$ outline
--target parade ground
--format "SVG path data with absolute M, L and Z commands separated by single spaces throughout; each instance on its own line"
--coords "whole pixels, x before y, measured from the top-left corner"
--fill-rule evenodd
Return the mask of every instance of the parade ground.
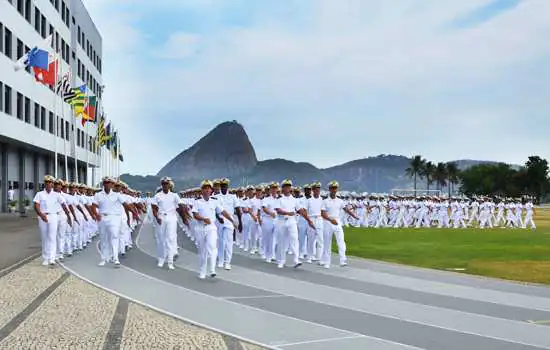
M 550 287 L 540 284 L 520 283 L 481 276 L 473 276 L 466 273 L 496 275 L 494 271 L 469 271 L 469 259 L 514 265 L 521 261 L 543 265 L 550 229 L 545 211 L 537 218 L 538 230 L 436 230 L 346 230 L 349 252 L 390 262 L 350 257 L 349 267 L 325 269 L 307 263 L 299 269 L 290 268 L 280 269 L 236 248 L 231 271 L 219 270 L 216 279 L 198 280 L 196 271 L 198 260 L 194 243 L 180 236 L 180 256 L 173 271 L 156 268 L 155 247 L 152 225 L 144 224 L 136 234 L 136 246 L 122 262 L 122 268 L 98 267 L 97 243 L 55 268 L 42 267 L 39 260 L 29 259 L 6 270 L 7 262 L 0 267 L 1 304 L 3 312 L 0 316 L 0 349 L 36 348 L 74 348 L 107 349 L 289 349 L 306 350 L 329 349 L 499 349 L 550 349 Z M 30 256 L 39 249 L 38 242 L 29 239 L 11 251 L 24 250 Z M 36 233 L 36 227 L 19 221 L 11 224 L 11 230 L 19 229 L 19 235 Z M 395 262 L 436 268 L 432 269 L 402 265 Z M 510 258 L 504 260 L 502 251 L 507 251 Z M 1 232 L 3 237 L 13 237 L 10 233 Z M 524 243 L 515 235 L 525 235 Z M 8 249 L 1 240 L 2 250 Z

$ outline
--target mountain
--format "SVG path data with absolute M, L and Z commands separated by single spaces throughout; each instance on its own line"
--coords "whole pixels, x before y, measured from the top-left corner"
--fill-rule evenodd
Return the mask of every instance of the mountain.
M 177 179 L 182 178 L 201 179 L 215 177 L 221 174 L 226 174 L 223 176 L 236 176 L 244 174 L 254 169 L 258 161 L 253 147 L 244 128 L 238 123 L 234 121 L 232 122 L 225 122 L 217 126 L 190 148 L 182 152 L 165 165 L 156 175 L 161 177 L 167 176 Z
M 323 184 L 336 179 L 344 189 L 364 192 L 389 192 L 393 189 L 411 189 L 414 181 L 405 174 L 405 169 L 409 166 L 411 159 L 405 156 L 393 155 L 380 155 L 351 161 L 332 167 L 321 169 L 307 162 L 295 162 L 279 158 L 258 161 L 255 151 L 243 126 L 235 121 L 221 123 L 192 146 L 182 152 L 164 166 L 156 176 L 146 176 L 122 175 L 122 179 L 134 188 L 143 191 L 150 191 L 158 186 L 160 177 L 169 176 L 175 180 L 177 188 L 197 187 L 201 180 L 227 177 L 232 180 L 232 185 L 236 186 L 282 180 L 288 178 L 298 185 L 320 180 Z M 497 162 L 462 159 L 456 161 L 459 168 L 464 169 L 477 164 Z M 425 188 L 425 181 L 418 180 L 418 189 Z

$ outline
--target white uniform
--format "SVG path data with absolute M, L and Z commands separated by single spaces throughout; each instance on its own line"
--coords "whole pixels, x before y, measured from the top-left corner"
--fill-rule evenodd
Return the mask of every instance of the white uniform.
M 270 195 L 262 199 L 262 213 L 261 211 L 262 219 L 262 248 L 263 246 L 262 258 L 269 262 L 275 259 L 276 234 L 275 233 L 275 218 L 265 213 L 265 210 L 275 214 L 275 207 L 278 197 L 274 197 Z
M 122 209 L 122 205 L 127 201 L 122 195 L 111 190 L 108 194 L 104 190 L 95 194 L 93 200 L 93 204 L 97 206 L 97 209 L 101 217 L 99 224 L 100 248 L 101 260 L 100 265 L 104 265 L 108 261 L 112 261 L 118 265 L 119 263 L 118 255 L 120 250 L 119 247 L 119 240 L 121 221 L 121 216 L 125 217 L 126 216 Z
M 283 195 L 275 201 L 274 209 L 281 209 L 287 212 L 294 213 L 291 216 L 279 215 L 276 223 L 277 245 L 277 251 L 276 256 L 279 268 L 283 268 L 286 261 L 286 247 L 288 247 L 293 257 L 295 266 L 300 265 L 298 246 L 298 230 L 295 212 L 302 209 L 301 201 L 291 195 L 287 196 Z
M 332 254 L 331 253 L 332 240 L 333 234 L 336 239 L 340 260 L 340 265 L 347 265 L 346 246 L 344 238 L 344 233 L 341 221 L 338 214 L 345 208 L 345 204 L 343 200 L 339 198 L 328 198 L 323 201 L 322 210 L 327 211 L 328 216 L 338 221 L 335 225 L 328 221 L 324 221 L 324 247 L 321 262 L 326 268 L 330 268 Z
M 224 218 L 223 223 L 218 227 L 218 267 L 224 267 L 230 270 L 233 251 L 233 233 L 235 228 L 232 222 Z M 239 201 L 235 195 L 230 193 L 222 194 L 220 193 L 215 196 L 219 201 L 221 208 L 231 215 L 233 214 L 239 205 Z
M 323 219 L 321 215 L 321 211 L 323 208 L 323 199 L 320 197 L 316 198 L 312 197 L 307 199 L 305 208 L 309 216 L 315 227 L 315 229 L 308 226 L 307 237 L 307 258 L 306 262 L 310 263 L 314 260 L 319 261 L 321 258 L 323 250 L 324 238 L 323 223 Z
M 168 193 L 160 192 L 155 195 L 152 202 L 158 209 L 157 215 L 161 222 L 156 234 L 158 265 L 158 267 L 163 267 L 164 263 L 167 262 L 170 269 L 173 269 L 173 262 L 174 257 L 177 253 L 177 229 L 178 225 L 177 212 L 178 208 L 184 204 L 177 194 L 169 191 Z
M 210 267 L 210 274 L 213 278 L 215 276 L 215 272 L 217 253 L 217 231 L 215 223 L 217 219 L 216 216 L 221 214 L 223 210 L 220 201 L 214 197 L 211 197 L 207 200 L 201 198 L 196 200 L 193 207 L 192 212 L 199 214 L 201 217 L 210 219 L 210 224 L 207 224 L 202 221 L 197 221 L 196 233 L 195 233 L 199 256 L 199 278 L 205 278 L 208 266 Z
M 49 192 L 43 190 L 36 193 L 36 194 L 32 202 L 40 204 L 40 210 L 47 218 L 47 222 L 43 221 L 39 216 L 39 228 L 42 245 L 42 251 L 43 265 L 51 264 L 55 264 L 57 246 L 56 241 L 58 231 L 59 219 L 59 214 L 62 210 L 62 205 L 67 203 L 61 194 L 52 190 Z

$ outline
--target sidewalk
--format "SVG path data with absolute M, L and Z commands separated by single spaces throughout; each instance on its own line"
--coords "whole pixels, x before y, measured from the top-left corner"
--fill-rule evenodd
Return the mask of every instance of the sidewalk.
M 32 214 L 27 217 L 22 218 L 19 214 L 0 214 L 0 271 L 28 257 L 41 251 L 40 237 L 38 231 L 38 226 L 36 216 Z

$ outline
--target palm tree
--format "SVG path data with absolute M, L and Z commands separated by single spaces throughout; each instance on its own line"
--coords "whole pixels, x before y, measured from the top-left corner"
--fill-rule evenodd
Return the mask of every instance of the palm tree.
M 416 155 L 411 159 L 410 166 L 405 170 L 407 175 L 414 178 L 414 194 L 416 197 L 417 191 L 417 178 L 420 174 L 424 163 L 425 163 L 425 160 L 420 155 Z
M 448 183 L 448 193 L 450 198 L 452 192 L 453 194 L 454 192 L 454 185 L 458 183 L 459 179 L 459 172 L 460 172 L 456 163 L 457 162 L 447 162 L 446 165 L 446 170 Z
M 419 173 L 420 176 L 426 180 L 426 190 L 429 191 L 430 187 L 430 185 L 434 182 L 435 166 L 431 161 L 425 161 Z
M 447 177 L 446 164 L 442 162 L 439 162 L 436 167 L 434 177 L 434 179 L 439 190 L 441 191 L 443 187 L 447 185 Z

